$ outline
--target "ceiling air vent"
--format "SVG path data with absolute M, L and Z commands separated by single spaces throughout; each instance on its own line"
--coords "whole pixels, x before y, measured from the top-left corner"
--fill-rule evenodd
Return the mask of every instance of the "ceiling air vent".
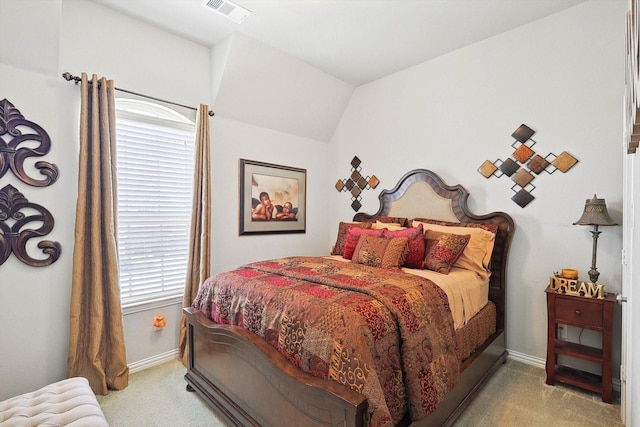
M 242 23 L 252 12 L 249 10 L 240 6 L 229 0 L 204 0 L 202 5 L 212 10 L 237 23 Z

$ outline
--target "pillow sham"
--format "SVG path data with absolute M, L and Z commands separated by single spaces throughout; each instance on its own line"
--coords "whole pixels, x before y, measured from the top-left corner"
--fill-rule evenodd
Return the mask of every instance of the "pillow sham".
M 332 250 L 331 255 L 343 255 L 344 251 L 345 241 L 346 243 L 346 237 L 349 227 L 356 227 L 369 229 L 373 225 L 368 222 L 340 222 L 336 241 L 334 245 Z
M 353 254 L 358 243 L 360 236 L 364 234 L 369 236 L 378 237 L 383 237 L 384 230 L 378 230 L 368 229 L 356 227 L 349 227 L 347 232 L 343 254 L 343 258 L 348 259 L 352 259 Z
M 409 240 L 408 247 L 408 251 L 404 265 L 409 268 L 422 269 L 424 264 L 425 248 L 424 228 L 422 224 L 420 224 L 416 227 L 400 229 L 400 230 L 385 229 L 383 236 L 387 238 L 407 237 Z
M 365 222 L 375 222 L 377 221 L 387 223 L 397 223 L 404 227 L 409 227 L 410 223 L 409 219 L 404 217 L 395 217 L 380 215 L 375 215 L 368 219 L 362 220 Z
M 455 261 L 454 266 L 467 269 L 475 272 L 481 277 L 487 279 L 490 275 L 490 271 L 489 267 L 492 253 L 495 241 L 495 234 L 482 228 L 476 227 L 454 226 L 447 226 L 423 223 L 425 230 L 425 238 L 429 238 L 426 232 L 431 231 L 443 233 L 452 233 L 462 235 L 468 234 L 471 236 L 469 241 L 460 257 Z M 412 225 L 417 226 L 421 222 L 414 220 Z
M 388 223 L 377 221 L 375 223 L 371 223 L 371 228 L 374 229 L 383 229 L 398 230 L 406 228 L 402 226 L 398 223 Z
M 480 228 L 491 232 L 495 234 L 499 228 L 497 224 L 489 223 L 462 222 L 453 222 L 441 220 L 426 218 L 415 218 L 412 220 L 428 224 L 435 224 L 445 226 L 465 227 L 476 228 Z
M 387 238 L 383 237 L 378 237 L 362 234 L 359 239 L 353 254 L 352 262 L 374 267 L 389 268 L 399 268 L 403 263 L 407 253 L 409 239 L 406 237 Z
M 424 263 L 424 268 L 444 274 L 449 274 L 451 267 L 458 259 L 461 256 L 471 237 L 469 234 L 464 235 L 460 235 L 452 233 L 439 233 L 427 230 L 429 238 L 425 238 L 426 244 Z

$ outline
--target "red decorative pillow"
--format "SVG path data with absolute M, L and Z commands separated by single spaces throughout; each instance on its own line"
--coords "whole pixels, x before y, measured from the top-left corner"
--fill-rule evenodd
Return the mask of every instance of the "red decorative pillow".
M 407 253 L 409 239 L 405 237 L 390 238 L 369 236 L 370 235 L 362 235 L 359 239 L 353 254 L 352 262 L 366 265 L 374 267 L 389 268 L 400 268 L 404 261 Z
M 451 267 L 460 256 L 467 245 L 471 237 L 470 235 L 462 235 L 450 233 L 439 233 L 438 239 L 426 239 L 426 253 L 424 261 L 424 268 L 444 274 L 449 274 Z
M 384 229 L 384 237 L 387 238 L 406 237 L 409 239 L 408 248 L 408 253 L 404 265 L 409 268 L 414 268 L 419 269 L 423 268 L 425 253 L 425 240 L 424 236 L 423 225 L 419 223 L 418 227 L 408 228 L 400 230 L 394 230 Z
M 347 232 L 343 254 L 344 259 L 352 259 L 353 254 L 359 239 L 362 234 L 377 237 L 383 237 L 384 230 L 365 229 L 357 227 L 349 227 Z
M 373 223 L 367 222 L 356 223 L 358 222 L 351 223 L 345 222 L 339 222 L 339 228 L 337 237 L 336 242 L 332 250 L 331 255 L 343 255 L 346 239 L 346 237 L 349 227 L 356 227 L 370 229 Z

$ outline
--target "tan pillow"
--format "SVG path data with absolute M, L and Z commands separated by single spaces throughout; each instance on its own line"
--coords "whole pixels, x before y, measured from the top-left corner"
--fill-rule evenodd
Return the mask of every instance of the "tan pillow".
M 422 223 L 425 230 L 425 239 L 436 239 L 439 237 L 433 234 L 429 237 L 429 231 L 441 233 L 453 233 L 461 235 L 470 235 L 470 239 L 459 258 L 455 262 L 453 266 L 473 271 L 483 278 L 487 278 L 491 275 L 489 267 L 495 240 L 495 234 L 481 228 L 466 227 L 446 226 L 435 224 Z M 413 221 L 413 227 L 417 226 L 421 222 L 417 221 Z
M 399 223 L 401 226 L 408 227 L 410 226 L 410 222 L 408 218 L 404 217 L 394 217 L 382 215 L 375 215 L 368 219 L 362 220 L 365 222 L 376 222 L 376 221 L 388 223 Z
M 388 239 L 383 237 L 378 237 L 362 234 L 359 239 L 352 257 L 352 262 L 366 265 L 374 267 L 391 268 L 400 268 L 404 261 L 407 254 L 409 238 L 405 237 L 400 237 Z
M 396 230 L 400 230 L 405 228 L 407 228 L 400 225 L 402 224 L 398 223 L 388 223 L 377 221 L 375 223 L 371 223 L 371 229 L 381 229 Z

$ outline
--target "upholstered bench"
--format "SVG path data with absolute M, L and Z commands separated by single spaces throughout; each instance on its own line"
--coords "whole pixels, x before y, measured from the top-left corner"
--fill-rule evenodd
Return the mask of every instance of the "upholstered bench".
M 0 402 L 0 427 L 64 426 L 81 427 L 108 427 L 108 423 L 86 378 L 74 377 L 51 384 L 33 392 L 22 394 Z

